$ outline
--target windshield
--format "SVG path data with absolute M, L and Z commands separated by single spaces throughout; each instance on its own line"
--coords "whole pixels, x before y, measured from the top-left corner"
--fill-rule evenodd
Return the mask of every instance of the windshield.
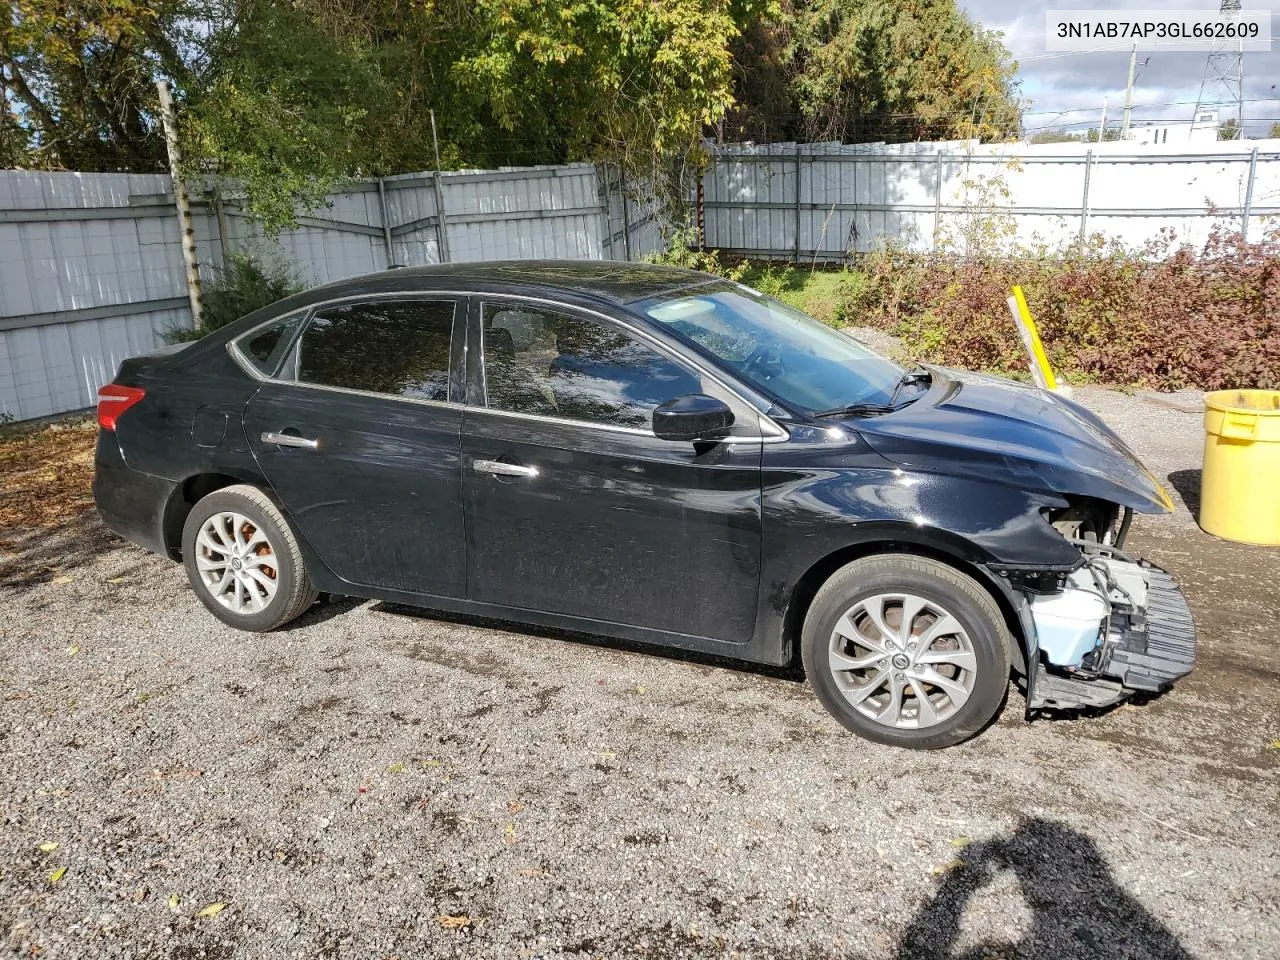
M 748 382 L 783 401 L 814 413 L 857 404 L 888 404 L 904 369 L 823 323 L 776 300 L 735 285 L 724 284 L 652 298 L 638 305 L 648 316 L 691 341 Z

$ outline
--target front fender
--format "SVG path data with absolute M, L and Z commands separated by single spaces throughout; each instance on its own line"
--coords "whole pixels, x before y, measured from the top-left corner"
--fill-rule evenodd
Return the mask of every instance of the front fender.
M 777 557 L 793 565 L 807 566 L 814 558 L 844 546 L 872 540 L 892 539 L 945 549 L 972 562 L 1009 568 L 1071 571 L 1080 564 L 1080 553 L 1053 528 L 1042 513 L 1046 508 L 1067 506 L 1060 498 L 967 477 L 954 477 L 896 467 L 858 467 L 785 472 L 765 470 L 762 501 L 766 548 L 775 547 Z
M 825 464 L 814 465 L 813 446 L 806 451 L 765 450 L 762 489 L 764 560 L 758 637 L 780 637 L 779 662 L 789 657 L 808 601 L 833 570 L 859 556 L 891 549 L 939 556 L 976 576 L 995 596 L 1020 643 L 1023 656 L 1034 653 L 1035 629 L 1028 630 L 1025 599 L 1005 575 L 1014 571 L 1067 572 L 1080 566 L 1080 553 L 1053 528 L 1041 511 L 1066 504 L 1058 498 L 974 478 L 913 471 L 889 463 L 855 440 L 842 452 L 832 451 Z

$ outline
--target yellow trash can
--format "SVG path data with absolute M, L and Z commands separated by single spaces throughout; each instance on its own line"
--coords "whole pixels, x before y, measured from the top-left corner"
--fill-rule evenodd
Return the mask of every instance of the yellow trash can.
M 1205 442 L 1201 494 L 1200 524 L 1205 531 L 1228 540 L 1261 545 L 1280 545 L 1280 390 L 1229 390 L 1209 393 L 1205 396 Z

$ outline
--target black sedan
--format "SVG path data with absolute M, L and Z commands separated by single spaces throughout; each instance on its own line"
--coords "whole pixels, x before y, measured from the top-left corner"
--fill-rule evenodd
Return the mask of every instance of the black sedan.
M 106 524 L 135 542 L 184 563 L 193 590 L 214 616 L 241 630 L 270 631 L 303 613 L 323 591 L 587 632 L 779 666 L 800 658 L 817 697 L 846 728 L 874 740 L 911 747 L 949 746 L 979 731 L 1000 709 L 1011 673 L 1024 679 L 1028 709 L 1096 707 L 1167 686 L 1194 664 L 1195 631 L 1182 594 L 1166 572 L 1122 552 L 1132 513 L 1169 511 L 1168 494 L 1108 427 L 1070 400 L 1011 382 L 937 367 L 902 368 L 825 325 L 741 285 L 694 272 L 648 265 L 548 261 L 469 264 L 399 270 L 331 284 L 285 299 L 187 346 L 128 360 L 99 395 L 95 498 Z

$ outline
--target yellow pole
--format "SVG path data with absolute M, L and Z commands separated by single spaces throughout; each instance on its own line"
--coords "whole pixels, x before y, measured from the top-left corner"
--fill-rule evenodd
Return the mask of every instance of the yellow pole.
M 1048 361 L 1034 321 L 1031 314 L 1021 286 L 1016 285 L 1011 288 L 1016 303 L 1019 316 L 1029 335 L 1033 362 L 1040 370 L 1044 378 L 1048 390 L 1057 390 L 1056 378 Z

